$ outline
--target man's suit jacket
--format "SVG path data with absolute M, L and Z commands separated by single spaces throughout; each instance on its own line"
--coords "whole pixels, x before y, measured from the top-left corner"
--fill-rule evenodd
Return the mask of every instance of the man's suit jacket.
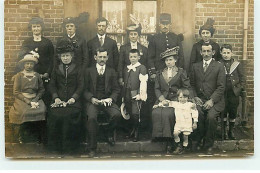
M 120 93 L 120 88 L 118 83 L 117 76 L 115 70 L 106 66 L 104 74 L 105 76 L 105 94 L 107 98 L 112 98 L 114 103 L 116 102 L 118 97 Z M 84 77 L 85 77 L 85 85 L 84 98 L 89 102 L 91 102 L 91 98 L 93 97 L 97 98 L 96 95 L 97 94 L 96 92 L 97 78 L 98 74 L 97 70 L 95 66 L 93 66 L 91 67 L 86 69 Z
M 126 44 L 121 46 L 120 48 L 120 52 L 118 68 L 119 78 L 123 78 L 124 75 L 123 74 L 124 70 L 128 64 L 129 66 L 130 64 L 129 55 L 130 49 L 131 51 L 131 46 L 130 42 Z M 140 58 L 139 62 L 146 67 L 147 67 L 147 57 L 148 49 L 144 46 L 139 43 L 137 43 L 137 49 L 139 50 L 140 54 Z
M 163 69 L 167 66 L 165 66 L 165 62 L 161 60 L 160 54 L 168 49 L 178 46 L 180 47 L 178 54 L 179 60 L 178 58 L 177 66 L 183 68 L 184 66 L 184 56 L 182 44 L 180 37 L 174 33 L 170 32 L 166 34 L 160 33 L 156 34 L 149 40 L 148 53 L 148 61 L 149 69 L 155 68 L 156 71 L 158 71 Z M 153 70 L 148 70 L 152 72 L 149 73 L 155 73 L 155 71 Z
M 212 99 L 214 103 L 214 108 L 218 111 L 223 111 L 225 106 L 224 99 L 225 84 L 226 80 L 224 67 L 223 64 L 212 59 L 212 60 L 207 69 L 205 73 L 204 74 L 203 65 L 203 61 L 196 63 L 193 64 L 191 73 L 190 78 L 191 85 L 193 89 L 193 93 L 195 97 L 199 97 L 204 102 L 210 99 Z
M 238 96 L 242 93 L 241 92 L 245 87 L 245 76 L 243 67 L 241 63 L 236 61 L 233 59 L 231 60 L 232 64 L 230 68 L 230 71 L 228 72 L 225 70 L 227 77 L 226 75 L 227 79 L 229 76 L 231 81 L 232 87 L 232 89 L 235 95 Z M 219 61 L 224 64 L 224 60 L 222 59 Z M 234 65 L 237 64 L 239 65 Z
M 117 72 L 119 56 L 118 49 L 116 41 L 110 38 L 106 35 L 105 38 L 104 43 L 102 47 L 106 48 L 108 52 L 108 56 L 109 56 L 108 60 L 106 63 L 106 65 L 116 70 Z M 97 63 L 96 62 L 94 58 L 95 53 L 97 49 L 101 47 L 98 36 L 95 36 L 93 39 L 89 40 L 87 44 L 89 53 L 89 67 L 92 66 L 93 66 Z
M 189 71 L 191 68 L 193 63 L 196 63 L 202 61 L 203 59 L 202 55 L 200 54 L 201 48 L 204 43 L 204 42 L 205 41 L 201 40 L 199 41 L 193 45 L 193 46 L 190 57 L 190 67 Z M 211 40 L 209 42 L 210 46 L 211 44 L 214 51 L 215 49 L 215 55 L 214 53 L 213 57 L 216 61 L 220 61 L 218 60 L 222 59 L 220 52 L 220 48 L 219 44 Z

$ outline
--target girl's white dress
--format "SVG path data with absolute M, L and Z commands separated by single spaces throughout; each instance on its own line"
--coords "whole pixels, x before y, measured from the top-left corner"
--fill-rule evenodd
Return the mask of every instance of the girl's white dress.
M 198 122 L 198 110 L 197 112 L 196 107 L 193 102 L 192 104 L 191 102 L 182 103 L 174 101 L 172 101 L 169 103 L 169 107 L 171 107 L 175 108 L 175 116 L 176 122 L 174 127 L 174 131 L 177 132 L 177 131 L 182 132 L 190 133 L 193 131 L 192 128 L 192 123 L 193 125 L 192 118 L 194 122 Z

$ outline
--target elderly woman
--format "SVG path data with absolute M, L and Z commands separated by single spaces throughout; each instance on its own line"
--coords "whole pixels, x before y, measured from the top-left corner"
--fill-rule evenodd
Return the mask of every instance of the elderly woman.
M 64 36 L 60 39 L 66 39 L 72 43 L 74 47 L 75 58 L 75 62 L 79 67 L 79 65 L 83 67 L 82 70 L 83 70 L 87 67 L 89 63 L 88 56 L 88 50 L 86 40 L 80 35 L 79 34 L 77 30 L 79 25 L 79 19 L 71 17 L 68 17 L 63 20 Z M 59 39 L 58 43 L 60 41 Z
M 153 108 L 152 115 L 152 120 L 153 126 L 152 135 L 153 139 L 162 139 L 167 141 L 167 152 L 171 151 L 173 142 L 172 138 L 173 130 L 175 122 L 174 108 L 168 107 L 169 101 L 177 101 L 177 92 L 179 88 L 188 88 L 192 93 L 189 80 L 184 69 L 176 67 L 176 63 L 178 59 L 177 53 L 178 51 L 178 46 L 167 50 L 161 54 L 161 60 L 165 62 L 166 68 L 158 72 L 155 82 L 155 92 L 157 100 Z M 159 106 L 159 102 L 162 106 Z
M 220 50 L 220 46 L 215 42 L 210 38 L 212 38 L 215 31 L 215 30 L 214 26 L 213 28 L 214 20 L 210 18 L 208 18 L 206 23 L 202 26 L 201 27 L 199 31 L 199 35 L 200 35 L 202 39 L 198 42 L 194 44 L 191 52 L 190 61 L 190 69 L 192 65 L 192 64 L 198 62 L 202 61 L 203 59 L 202 55 L 200 54 L 201 48 L 203 44 L 208 44 L 212 45 L 213 50 L 215 50 L 215 55 L 214 53 L 213 58 L 217 61 L 219 61 L 221 58 Z
M 84 85 L 82 73 L 81 68 L 76 65 L 73 61 L 74 57 L 74 48 L 72 44 L 67 39 L 63 40 L 63 39 L 58 42 L 57 47 L 58 58 L 59 58 L 61 62 L 53 71 L 51 75 L 50 87 L 50 91 L 52 96 L 53 102 L 49 111 L 49 115 L 47 124 L 48 130 L 48 145 L 49 149 L 56 151 L 65 152 L 74 152 L 78 148 L 80 139 L 80 130 L 81 110 L 81 106 L 80 97 L 83 90 L 83 85 Z
M 14 76 L 14 82 L 13 93 L 15 97 L 14 103 L 10 110 L 9 115 L 9 119 L 12 124 L 18 128 L 19 138 L 19 142 L 22 143 L 24 142 L 24 139 L 27 139 L 26 133 L 31 127 L 35 126 L 34 130 L 38 135 L 38 143 L 41 139 L 41 131 L 40 122 L 45 120 L 46 107 L 44 103 L 41 98 L 45 90 L 44 89 L 42 80 L 39 73 L 34 71 L 34 67 L 38 62 L 38 58 L 33 55 L 27 52 L 22 59 L 17 63 L 23 70 Z

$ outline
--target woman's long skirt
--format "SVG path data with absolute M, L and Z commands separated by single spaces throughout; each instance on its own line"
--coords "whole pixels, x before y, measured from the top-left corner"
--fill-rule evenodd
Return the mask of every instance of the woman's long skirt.
M 75 151 L 79 148 L 80 140 L 80 132 L 81 126 L 80 122 L 81 118 L 81 109 L 73 107 L 63 107 L 59 108 L 50 108 L 49 114 L 49 118 L 47 123 L 48 133 L 48 146 L 50 150 L 69 152 Z
M 172 137 L 175 121 L 174 108 L 170 108 L 166 107 L 160 108 L 161 107 L 153 109 L 152 114 L 152 126 L 153 124 L 152 136 L 153 138 L 160 137 Z

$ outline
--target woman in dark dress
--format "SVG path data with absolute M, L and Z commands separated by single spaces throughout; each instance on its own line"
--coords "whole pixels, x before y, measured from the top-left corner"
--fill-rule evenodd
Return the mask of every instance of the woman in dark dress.
M 74 57 L 74 48 L 72 44 L 66 39 L 64 40 L 60 40 L 57 45 L 57 52 L 61 62 L 53 71 L 51 75 L 50 87 L 50 91 L 52 96 L 53 102 L 49 111 L 49 117 L 47 125 L 48 129 L 48 145 L 49 149 L 62 152 L 74 152 L 79 147 L 80 139 L 80 130 L 81 110 L 81 106 L 80 97 L 83 90 L 83 85 L 84 85 L 82 73 L 81 68 L 77 66 L 75 62 L 73 61 Z
M 190 63 L 190 68 L 191 68 L 193 63 L 199 62 L 203 60 L 203 58 L 201 54 L 200 53 L 201 48 L 203 44 L 208 44 L 212 45 L 213 50 L 215 50 L 215 55 L 214 53 L 213 58 L 217 61 L 219 61 L 221 59 L 220 48 L 219 44 L 213 41 L 212 38 L 215 31 L 215 30 L 214 26 L 213 28 L 214 20 L 210 18 L 208 18 L 206 23 L 202 26 L 201 27 L 199 31 L 199 35 L 200 35 L 202 39 L 193 45 L 192 52 L 191 50 Z
M 178 68 L 176 65 L 177 59 L 178 61 L 178 56 L 176 56 L 178 51 L 178 47 L 176 47 L 167 50 L 161 54 L 161 59 L 166 63 L 166 68 L 158 72 L 155 82 L 155 92 L 157 100 L 153 108 L 152 115 L 152 120 L 153 126 L 152 135 L 153 139 L 161 139 L 167 141 L 167 153 L 172 149 L 173 140 L 172 136 L 175 122 L 174 108 L 168 107 L 169 101 L 177 101 L 177 92 L 179 88 L 185 88 L 189 89 L 192 93 L 189 80 L 186 73 L 182 68 Z M 163 107 L 158 107 L 159 103 L 163 103 Z

